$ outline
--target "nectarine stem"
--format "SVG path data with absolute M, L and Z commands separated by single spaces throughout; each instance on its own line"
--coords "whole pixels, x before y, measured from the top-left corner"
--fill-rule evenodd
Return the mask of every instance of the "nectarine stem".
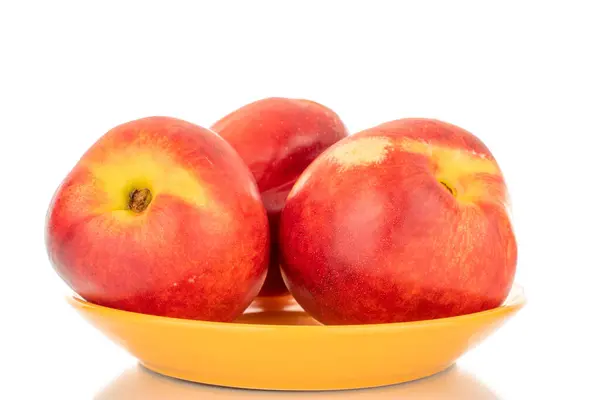
M 152 195 L 149 189 L 134 189 L 130 194 L 129 209 L 137 213 L 143 212 L 147 208 L 150 203 L 152 199 Z
M 451 187 L 446 183 L 442 181 L 440 181 L 440 185 L 441 184 L 454 196 L 455 196 L 455 192 L 453 188 Z

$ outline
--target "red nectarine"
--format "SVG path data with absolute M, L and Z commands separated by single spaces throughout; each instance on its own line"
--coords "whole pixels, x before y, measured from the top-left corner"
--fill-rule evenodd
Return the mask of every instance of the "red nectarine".
M 288 293 L 280 274 L 278 237 L 280 213 L 288 194 L 298 177 L 309 164 L 328 147 L 347 135 L 347 130 L 337 114 L 323 105 L 307 100 L 283 98 L 266 98 L 246 105 L 232 112 L 214 124 L 211 129 L 218 133 L 234 147 L 249 167 L 255 178 L 268 214 L 271 234 L 271 246 L 269 271 L 264 285 L 260 293 L 261 297 Z
M 507 208 L 507 190 L 500 168 L 488 148 L 474 135 L 456 126 L 435 120 L 419 119 L 404 119 L 383 124 L 346 138 L 329 148 L 306 169 L 292 189 L 282 213 L 280 235 L 283 277 L 297 301 L 318 320 L 327 324 L 383 323 L 441 318 L 476 312 L 499 306 L 507 296 L 515 274 L 517 247 Z
M 48 254 L 57 272 L 73 290 L 87 300 L 97 304 L 135 312 L 181 318 L 223 321 L 230 321 L 239 316 L 259 292 L 267 273 L 269 240 L 267 216 L 251 173 L 233 148 L 213 132 L 187 122 L 168 117 L 151 117 L 125 123 L 109 131 L 89 149 L 61 184 L 50 204 L 46 233 Z

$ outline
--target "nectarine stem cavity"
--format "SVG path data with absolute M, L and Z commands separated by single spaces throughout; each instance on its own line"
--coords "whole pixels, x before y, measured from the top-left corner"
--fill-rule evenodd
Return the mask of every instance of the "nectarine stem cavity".
M 130 194 L 129 205 L 129 209 L 137 213 L 141 213 L 147 208 L 150 203 L 152 199 L 152 195 L 149 189 L 143 188 L 145 189 L 134 189 Z

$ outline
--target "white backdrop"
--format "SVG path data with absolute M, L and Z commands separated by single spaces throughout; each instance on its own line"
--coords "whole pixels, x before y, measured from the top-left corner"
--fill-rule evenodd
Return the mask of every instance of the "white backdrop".
M 524 286 L 529 303 L 516 318 L 460 361 L 456 370 L 431 382 L 371 394 L 382 398 L 403 394 L 410 398 L 533 399 L 555 394 L 562 398 L 592 398 L 596 392 L 599 329 L 592 326 L 597 315 L 600 261 L 597 255 L 600 221 L 598 148 L 600 100 L 599 24 L 593 2 L 476 1 L 430 2 L 335 1 L 257 2 L 142 2 L 0 2 L 0 189 L 2 272 L 0 279 L 2 314 L 0 369 L 0 398 L 73 399 L 188 398 L 212 389 L 166 380 L 135 368 L 135 361 L 86 323 L 63 301 L 68 290 L 49 265 L 42 238 L 45 213 L 55 188 L 85 150 L 102 134 L 119 123 L 149 115 L 171 115 L 206 126 L 230 111 L 250 101 L 269 96 L 304 97 L 334 108 L 353 132 L 392 119 L 414 116 L 440 118 L 474 132 L 488 145 L 500 163 L 509 186 L 519 247 L 517 281 Z M 222 391 L 222 397 L 257 397 L 256 393 Z

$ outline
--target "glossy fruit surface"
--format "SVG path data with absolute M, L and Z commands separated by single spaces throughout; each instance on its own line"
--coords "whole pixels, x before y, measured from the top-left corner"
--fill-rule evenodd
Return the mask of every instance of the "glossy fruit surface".
M 517 247 L 507 207 L 508 194 L 500 168 L 489 150 L 477 137 L 461 128 L 441 121 L 424 119 L 404 119 L 383 124 L 348 137 L 327 150 L 305 170 L 290 193 L 281 217 L 280 241 L 283 255 L 282 270 L 290 291 L 302 307 L 318 320 L 327 324 L 362 324 L 424 320 L 468 314 L 498 307 L 505 299 L 512 285 L 516 269 Z
M 187 122 L 168 117 L 151 117 L 125 123 L 109 131 L 88 150 L 60 185 L 49 207 L 46 231 L 47 249 L 54 268 L 73 290 L 90 302 L 129 311 L 181 318 L 230 321 L 240 315 L 259 291 L 267 272 L 269 238 L 267 217 L 251 173 L 233 149 L 215 133 Z
M 273 296 L 285 294 L 287 290 L 280 274 L 279 228 L 280 214 L 290 189 L 307 166 L 320 154 L 334 143 L 347 136 L 347 130 L 337 114 L 323 105 L 307 100 L 274 97 L 259 100 L 237 109 L 214 124 L 211 128 L 231 144 L 249 167 L 255 178 L 268 214 L 271 236 L 270 268 L 265 283 L 260 293 L 264 296 Z

